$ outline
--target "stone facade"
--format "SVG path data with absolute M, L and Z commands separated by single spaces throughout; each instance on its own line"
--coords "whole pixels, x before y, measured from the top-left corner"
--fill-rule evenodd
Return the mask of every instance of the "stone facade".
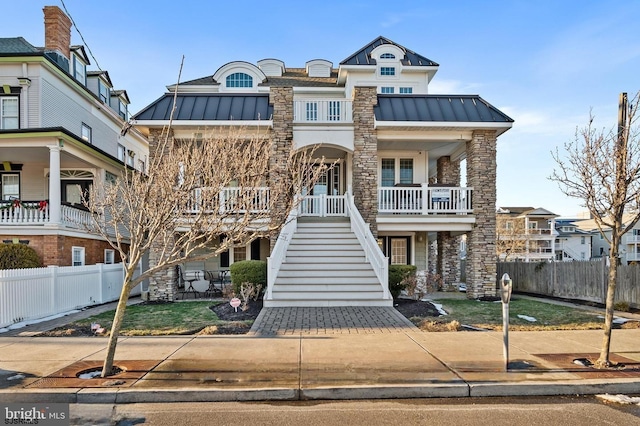
M 378 167 L 377 142 L 377 135 L 374 126 L 374 107 L 377 103 L 377 87 L 354 87 L 353 104 L 354 139 L 353 168 L 353 190 L 355 203 L 365 222 L 369 223 L 373 235 L 377 237 L 377 224 L 376 220 L 378 201 L 377 189 L 378 181 L 377 173 Z
M 467 234 L 467 256 L 466 265 L 467 297 L 476 298 L 496 295 L 496 183 L 496 133 L 492 130 L 474 130 L 471 141 L 466 144 L 467 162 L 467 184 L 474 189 L 473 194 L 473 206 L 476 223 L 472 231 Z
M 154 301 L 166 301 L 170 302 L 176 300 L 178 285 L 178 277 L 175 268 L 171 268 L 157 272 L 150 277 L 149 282 L 149 300 Z M 167 134 L 165 129 L 150 129 L 148 138 L 149 142 L 149 156 L 152 158 L 157 155 L 162 155 L 163 153 L 159 151 L 159 144 Z M 163 248 L 160 242 L 153 242 L 149 254 L 149 264 L 154 265 L 158 264 L 160 254 Z M 170 131 L 167 137 L 173 137 L 173 131 Z
M 448 290 L 455 289 L 457 284 L 460 280 L 460 236 L 452 236 L 450 232 L 446 231 L 442 231 L 437 233 L 437 242 L 438 246 L 437 257 L 437 273 L 441 276 L 443 284 L 443 289 Z M 449 156 L 444 156 L 437 159 L 437 184 L 460 186 L 460 162 L 451 160 Z
M 288 176 L 286 168 L 291 149 L 293 148 L 293 87 L 271 87 L 269 96 L 270 102 L 273 106 L 273 127 L 271 133 L 271 146 L 269 171 L 272 171 L 272 176 L 268 177 L 270 181 L 277 185 L 281 184 L 281 179 L 286 179 Z M 282 193 L 280 199 L 275 201 L 275 208 L 281 211 L 288 209 L 289 202 L 285 198 L 286 194 Z M 272 251 L 277 239 L 278 235 L 273 235 L 270 240 L 270 247 Z

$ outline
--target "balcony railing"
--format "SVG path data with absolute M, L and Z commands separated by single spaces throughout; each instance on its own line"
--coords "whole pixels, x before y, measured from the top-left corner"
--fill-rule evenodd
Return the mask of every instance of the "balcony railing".
M 382 187 L 378 188 L 378 213 L 390 213 L 419 214 L 423 215 L 438 214 L 457 214 L 464 215 L 473 213 L 472 198 L 472 188 L 460 187 L 431 187 L 423 183 L 420 187 Z
M 203 210 L 210 212 L 216 211 L 222 214 L 229 213 L 259 213 L 268 212 L 270 200 L 269 188 L 265 187 L 246 188 L 232 187 L 225 188 L 219 191 L 215 191 L 211 188 L 195 188 L 187 209 L 187 213 L 198 213 Z
M 299 216 L 331 217 L 332 216 L 347 216 L 348 214 L 346 207 L 346 195 L 340 195 L 332 196 L 326 195 L 309 195 L 303 197 L 299 205 Z
M 294 101 L 294 122 L 315 123 L 352 123 L 352 102 L 345 100 L 319 100 L 306 100 Z
M 624 244 L 640 244 L 640 235 L 634 235 L 629 233 L 629 234 L 624 235 L 623 240 Z
M 9 201 L 0 201 L 0 225 L 40 225 L 50 223 L 50 206 L 47 200 L 36 201 L 18 200 L 11 200 Z M 61 219 L 62 225 L 72 228 L 82 229 L 92 221 L 91 215 L 86 209 L 78 208 L 68 205 L 61 205 Z

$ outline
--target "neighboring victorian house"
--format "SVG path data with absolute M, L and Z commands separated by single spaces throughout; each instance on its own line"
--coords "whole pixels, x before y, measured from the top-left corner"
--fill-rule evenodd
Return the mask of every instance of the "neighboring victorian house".
M 576 223 L 576 219 L 555 219 L 555 228 L 557 233 L 555 243 L 555 252 L 556 256 L 555 260 L 562 261 L 585 260 L 591 259 L 591 236 L 590 232 L 585 231 L 577 227 Z
M 437 63 L 386 38 L 380 36 L 337 64 L 321 58 L 308 61 L 303 68 L 291 68 L 279 59 L 263 59 L 254 64 L 242 61 L 226 63 L 211 75 L 177 84 L 177 103 L 171 127 L 176 138 L 190 139 L 230 126 L 267 127 L 276 151 L 281 147 L 303 149 L 318 145 L 317 155 L 336 165 L 313 189 L 302 206 L 291 243 L 285 252 L 272 251 L 268 243 L 257 241 L 245 247 L 237 247 L 224 256 L 191 267 L 201 269 L 224 268 L 238 259 L 271 259 L 283 262 L 277 274 L 270 269 L 270 285 L 265 302 L 266 306 L 390 305 L 383 273 L 372 275 L 370 263 L 372 255 L 367 253 L 361 236 L 351 234 L 357 212 L 364 219 L 366 231 L 380 250 L 391 264 L 414 264 L 421 274 L 435 269 L 448 287 L 460 281 L 460 237 L 466 234 L 466 273 L 469 298 L 496 292 L 495 242 L 496 162 L 496 138 L 512 127 L 513 120 L 477 95 L 429 94 L 429 85 L 439 68 Z M 175 86 L 168 86 L 169 91 L 134 116 L 134 125 L 150 138 L 150 146 L 169 122 Z M 346 194 L 353 194 L 356 212 L 343 207 Z M 466 159 L 466 183 L 462 187 L 460 167 Z M 333 224 L 343 222 L 345 229 Z M 362 284 L 361 293 L 354 286 Z
M 61 266 L 116 262 L 115 254 L 106 242 L 82 229 L 81 222 L 90 220 L 89 212 L 82 206 L 82 194 L 99 189 L 103 183 L 118 176 L 126 165 L 144 170 L 148 149 L 147 141 L 138 131 L 121 132 L 127 119 L 128 98 L 124 91 L 114 91 L 108 73 L 104 71 L 87 71 L 90 61 L 83 46 L 71 46 L 71 20 L 57 7 L 47 5 L 44 9 L 45 47 L 36 47 L 21 37 L 0 39 L 0 241 L 29 244 L 38 252 L 44 264 Z
M 554 223 L 557 215 L 543 208 L 521 207 L 499 207 L 496 213 L 497 221 L 497 251 L 498 259 L 510 261 L 514 260 L 527 261 L 547 261 L 556 259 L 555 250 L 556 231 Z
M 620 260 L 623 264 L 640 263 L 640 223 L 623 235 L 619 250 L 619 256 Z M 598 229 L 594 219 L 576 221 L 576 226 L 581 230 L 591 235 L 591 258 L 604 258 L 608 257 L 610 245 L 605 237 Z M 623 214 L 623 224 L 629 224 L 632 218 L 632 214 Z M 610 238 L 611 232 L 610 228 L 603 228 L 604 234 Z

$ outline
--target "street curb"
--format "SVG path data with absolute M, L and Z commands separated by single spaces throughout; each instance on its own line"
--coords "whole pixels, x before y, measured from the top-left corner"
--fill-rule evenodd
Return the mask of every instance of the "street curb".
M 469 396 L 469 387 L 465 382 L 458 384 L 441 384 L 408 386 L 396 385 L 386 385 L 373 387 L 364 385 L 360 387 L 332 387 L 306 388 L 300 389 L 300 400 L 344 400 L 367 399 L 391 399 L 430 398 L 460 398 Z
M 605 382 L 601 380 L 587 380 L 589 379 L 572 382 L 567 381 L 533 382 L 529 381 L 516 383 L 469 383 L 470 391 L 469 397 L 493 397 L 516 396 L 542 396 L 565 395 L 588 395 L 604 393 L 618 394 L 637 393 L 640 388 L 640 382 L 635 379 L 617 379 L 612 383 L 610 378 Z

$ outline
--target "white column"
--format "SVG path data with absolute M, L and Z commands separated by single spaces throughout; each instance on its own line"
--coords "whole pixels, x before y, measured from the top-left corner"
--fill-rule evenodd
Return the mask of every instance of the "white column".
M 50 154 L 49 165 L 50 170 L 49 175 L 49 212 L 50 216 L 49 221 L 52 224 L 61 224 L 61 192 L 60 169 L 60 157 L 61 145 L 49 145 Z

